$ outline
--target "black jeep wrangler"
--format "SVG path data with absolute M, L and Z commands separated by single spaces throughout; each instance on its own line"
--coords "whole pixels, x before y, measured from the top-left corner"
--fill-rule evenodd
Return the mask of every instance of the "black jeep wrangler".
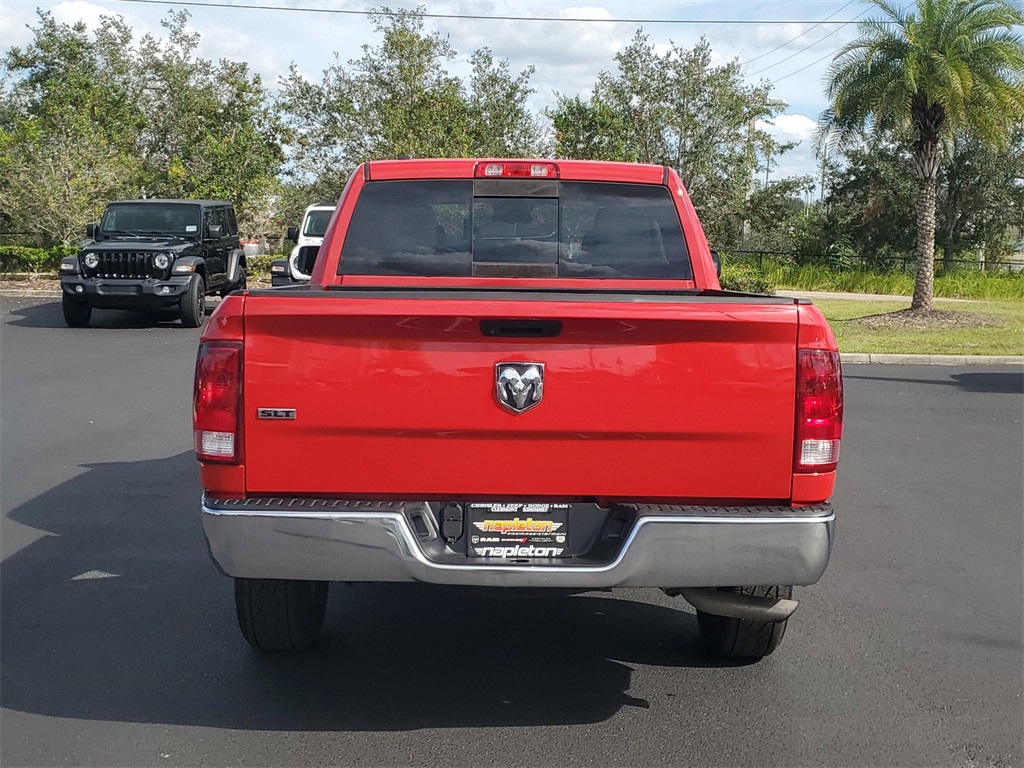
M 110 202 L 99 225 L 91 224 L 85 229 L 89 241 L 76 256 L 63 259 L 60 266 L 64 319 L 71 328 L 88 325 L 93 308 L 151 311 L 170 306 L 180 306 L 181 321 L 187 327 L 200 327 L 205 317 L 205 295 L 214 293 L 225 294 L 246 286 L 246 260 L 240 244 L 236 219 L 232 203 L 219 201 L 150 199 Z

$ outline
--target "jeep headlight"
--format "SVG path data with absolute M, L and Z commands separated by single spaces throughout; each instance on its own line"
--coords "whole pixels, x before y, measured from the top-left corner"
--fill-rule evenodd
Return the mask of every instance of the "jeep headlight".
M 154 258 L 154 265 L 157 269 L 166 270 L 170 263 L 170 258 L 168 254 L 164 253 L 159 253 Z
M 85 265 L 88 269 L 96 269 L 99 263 L 98 255 L 94 253 L 89 253 L 85 255 L 83 260 Z

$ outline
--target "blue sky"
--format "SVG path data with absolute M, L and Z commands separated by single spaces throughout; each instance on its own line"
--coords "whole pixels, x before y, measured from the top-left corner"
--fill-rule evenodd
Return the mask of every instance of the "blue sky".
M 572 18 L 595 20 L 576 22 L 475 19 L 427 19 L 427 28 L 445 34 L 460 57 L 449 67 L 454 74 L 468 74 L 468 56 L 476 49 L 488 45 L 498 58 L 507 58 L 514 72 L 535 66 L 533 109 L 551 105 L 554 92 L 588 94 L 600 71 L 614 69 L 614 54 L 627 45 L 639 25 L 598 20 L 634 19 L 687 20 L 698 23 L 649 23 L 642 25 L 654 44 L 691 46 L 703 35 L 709 40 L 717 62 L 739 57 L 750 81 L 779 79 L 772 95 L 786 99 L 789 106 L 770 129 L 782 139 L 804 142 L 784 157 L 772 175 L 813 174 L 816 165 L 808 140 L 825 103 L 821 83 L 833 53 L 856 34 L 856 25 L 813 24 L 819 20 L 844 21 L 871 15 L 871 6 L 857 0 L 656 0 L 583 4 L 555 0 L 422 2 L 430 13 L 461 15 Z M 361 45 L 378 40 L 366 16 L 229 8 L 191 7 L 190 26 L 202 34 L 201 56 L 245 60 L 273 88 L 292 61 L 309 77 L 316 77 L 338 55 L 343 60 L 359 57 Z M 162 32 L 158 21 L 174 6 L 112 0 L 1 0 L 0 5 L 0 48 L 26 44 L 32 37 L 27 25 L 34 22 L 36 9 L 51 11 L 59 21 L 96 23 L 101 15 L 121 15 L 141 34 Z M 364 10 L 383 3 L 347 0 L 216 0 L 257 5 Z M 757 22 L 739 25 L 713 23 L 724 18 Z M 391 0 L 392 9 L 417 5 Z

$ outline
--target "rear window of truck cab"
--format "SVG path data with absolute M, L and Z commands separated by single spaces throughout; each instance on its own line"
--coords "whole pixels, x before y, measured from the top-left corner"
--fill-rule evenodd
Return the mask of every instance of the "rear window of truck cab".
M 343 246 L 338 273 L 344 275 L 462 276 L 692 279 L 692 271 L 684 237 L 671 193 L 666 187 L 640 184 L 503 179 L 499 180 L 415 180 L 367 182 L 360 193 Z

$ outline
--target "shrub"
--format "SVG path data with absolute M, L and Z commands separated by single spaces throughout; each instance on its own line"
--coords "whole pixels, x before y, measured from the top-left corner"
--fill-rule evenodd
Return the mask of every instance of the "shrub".
M 751 265 L 742 265 L 762 273 L 770 284 L 784 288 L 811 291 L 830 291 L 910 296 L 913 292 L 914 275 L 897 268 L 889 271 L 879 270 L 834 270 L 819 264 L 808 264 L 797 266 L 766 260 L 759 270 Z M 1024 299 L 1024 271 L 1006 271 L 996 272 L 967 269 L 949 271 L 935 276 L 934 291 L 936 297 L 974 299 L 1002 299 L 1017 300 Z
M 74 246 L 58 245 L 48 249 L 8 245 L 0 245 L 0 273 L 6 274 L 20 272 L 28 272 L 34 274 L 57 271 L 60 260 L 66 256 L 75 254 L 77 250 Z
M 723 256 L 722 273 L 719 279 L 723 289 L 748 293 L 773 294 L 775 290 L 775 284 L 768 275 L 753 265 L 735 262 Z
M 276 259 L 282 257 L 278 254 L 262 254 L 260 255 L 251 255 L 246 257 L 246 261 L 248 273 L 251 278 L 265 281 L 270 279 L 270 270 L 271 262 Z

